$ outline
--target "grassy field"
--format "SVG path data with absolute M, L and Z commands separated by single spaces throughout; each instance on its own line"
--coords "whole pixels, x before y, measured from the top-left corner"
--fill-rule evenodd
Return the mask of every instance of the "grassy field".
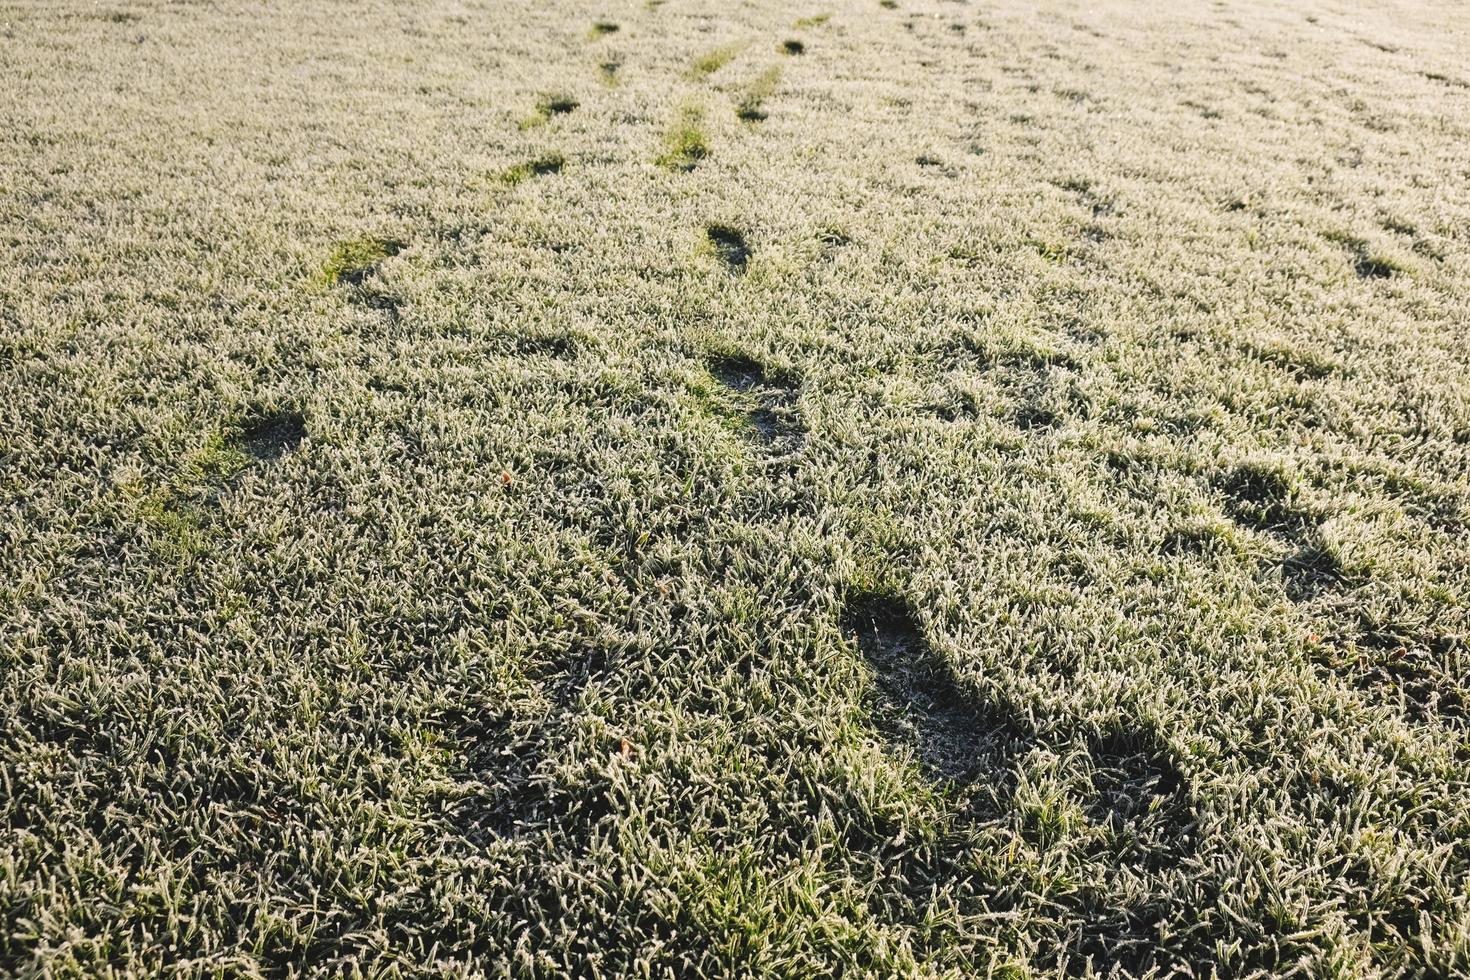
M 252 2 L 248 0 L 7 0 L 0 10 L 0 971 L 20 977 L 283 976 L 1465 977 L 1470 964 L 1470 7 L 1445 0 L 1390 4 L 1021 0 Z

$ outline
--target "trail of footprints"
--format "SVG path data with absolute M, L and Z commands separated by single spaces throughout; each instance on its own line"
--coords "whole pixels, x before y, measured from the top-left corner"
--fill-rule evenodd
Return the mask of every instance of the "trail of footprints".
M 1469 659 L 1462 639 L 1381 628 L 1365 621 L 1357 624 L 1349 645 L 1358 655 L 1348 656 L 1334 637 L 1312 650 L 1317 663 L 1335 675 L 1345 675 L 1357 687 L 1378 697 L 1401 698 L 1409 713 L 1422 720 L 1432 719 L 1465 729 L 1470 717 L 1465 691 L 1451 679 L 1464 676 Z M 1213 485 L 1223 498 L 1226 512 L 1238 524 L 1281 541 L 1289 551 L 1279 566 L 1285 593 L 1294 603 L 1305 603 L 1354 583 L 1322 536 L 1322 516 L 1306 504 L 1300 491 L 1284 473 L 1263 464 L 1245 464 L 1220 474 Z
M 1015 709 L 983 698 L 956 677 L 950 664 L 930 648 L 908 603 L 894 597 L 861 592 L 848 597 L 841 619 L 843 630 L 873 669 L 876 685 L 872 716 L 886 742 L 902 754 L 911 754 L 930 779 L 960 788 L 972 787 L 983 778 L 995 804 L 1002 804 L 1010 787 L 1002 785 L 1023 755 L 1044 742 Z M 1135 834 L 1138 860 L 1151 864 L 1181 858 L 1192 825 L 1185 779 L 1173 765 L 1160 740 L 1152 732 L 1116 730 L 1083 735 L 1092 763 L 1093 794 L 1083 807 L 1095 822 L 1124 830 L 1146 820 L 1156 824 L 1155 832 Z
M 929 780 L 957 792 L 965 807 L 956 819 L 1000 820 L 1013 808 L 1017 773 L 1027 755 L 1038 748 L 1054 748 L 1008 706 L 984 698 L 956 677 L 950 664 L 929 647 L 909 604 L 891 596 L 860 593 L 848 597 L 841 626 L 875 673 L 871 712 L 878 732 L 898 757 L 911 757 Z M 1195 854 L 1193 805 L 1185 779 L 1172 762 L 1161 738 L 1149 730 L 1116 730 L 1080 733 L 1088 757 L 1090 793 L 1078 803 L 1101 835 L 1090 856 L 1113 866 L 1155 873 L 1178 865 Z M 1135 975 L 1157 965 L 1155 943 L 1164 912 L 1147 904 L 1083 896 L 1074 910 L 1077 919 L 1076 965 L 1089 959 L 1101 968 L 1117 965 Z M 888 869 L 898 882 L 918 880 L 920 893 L 931 869 L 901 866 Z M 1209 970 L 1210 953 L 1198 944 L 1184 952 L 1192 968 Z M 1027 826 L 1035 842 L 1046 847 L 1048 826 Z
M 1012 707 L 983 698 L 927 643 L 911 606 L 894 596 L 854 593 L 840 612 L 840 628 L 873 671 L 868 711 L 877 734 L 896 758 L 913 761 L 925 779 L 954 791 L 964 805 L 955 820 L 997 820 L 1012 806 L 1017 774 L 1028 753 L 1061 746 L 1038 733 Z M 1154 872 L 1181 865 L 1195 854 L 1194 806 L 1187 780 L 1172 762 L 1162 737 L 1149 729 L 1074 733 L 1086 749 L 1089 791 L 1075 801 L 1106 843 L 1096 857 L 1116 866 Z M 596 822 L 604 811 L 568 812 L 543 768 L 555 739 L 550 726 L 494 718 L 461 727 L 462 743 L 473 747 L 465 764 L 485 785 L 484 793 L 466 802 L 456 816 L 469 839 L 482 843 L 517 838 L 552 817 L 562 822 Z M 1289 597 L 1301 602 L 1343 583 L 1343 571 L 1322 542 L 1317 517 L 1301 505 L 1288 482 L 1272 471 L 1244 466 L 1221 476 L 1215 485 L 1234 521 L 1285 540 L 1294 550 L 1281 567 Z M 790 380 L 741 355 L 711 356 L 704 365 L 761 445 L 770 448 L 793 445 L 803 436 Z M 1085 910 L 1075 953 L 1143 973 L 1160 924 L 1146 908 L 1095 907 Z M 990 364 L 1020 398 L 1012 420 L 1020 431 L 1047 431 L 1060 421 L 1050 392 L 1075 374 L 1079 365 L 1068 357 L 1037 354 L 1002 358 Z M 535 675 L 558 718 L 570 715 L 583 691 L 612 670 L 605 651 L 593 645 L 576 648 Z M 296 447 L 306 431 L 299 412 L 260 415 L 239 427 L 238 443 L 251 456 L 269 461 Z M 1467 713 L 1464 700 L 1442 694 L 1407 657 L 1359 674 L 1364 684 L 1383 685 L 1388 675 L 1427 714 Z M 355 300 L 397 322 L 400 302 L 378 278 L 378 264 L 403 246 L 384 241 L 376 259 L 348 269 L 336 279 Z M 722 268 L 733 277 L 747 273 L 753 252 L 744 232 L 730 225 L 715 222 L 704 227 L 704 241 Z M 1111 215 L 1115 204 L 1083 183 L 1065 185 L 1100 224 Z M 514 168 L 508 183 L 560 172 L 565 162 L 558 154 Z M 766 119 L 761 99 L 774 83 L 771 75 L 737 108 L 748 123 Z M 1358 275 L 1374 279 L 1393 274 L 1355 243 Z M 551 98 L 542 100 L 537 111 L 546 119 L 576 110 L 575 100 Z M 787 40 L 780 49 L 792 57 L 805 53 L 803 42 Z M 1089 242 L 1100 243 L 1107 235 L 1096 223 L 1084 230 Z M 600 70 L 611 83 L 622 63 L 604 60 Z M 602 23 L 592 29 L 599 38 L 616 32 L 617 25 Z M 975 412 L 963 406 L 944 410 L 951 420 Z M 1385 637 L 1385 649 L 1404 638 Z
M 851 595 L 841 614 L 841 627 L 874 672 L 871 713 L 877 732 L 896 754 L 913 759 L 926 779 L 967 792 L 971 818 L 993 819 L 1008 805 L 1020 759 L 1045 742 L 1015 712 L 980 699 L 928 645 L 908 604 L 887 595 Z M 1138 867 L 1157 868 L 1184 858 L 1191 851 L 1191 807 L 1186 782 L 1170 762 L 1160 740 L 1150 734 L 1116 731 L 1084 737 L 1090 754 L 1092 793 L 1081 805 L 1095 825 L 1110 827 L 1123 850 L 1112 857 Z M 468 839 L 481 842 L 519 837 L 548 818 L 596 821 L 601 813 L 569 814 L 555 797 L 554 781 L 542 771 L 555 738 L 549 725 L 492 716 L 457 725 L 461 744 L 472 746 L 464 762 L 485 788 L 453 815 Z M 710 357 L 704 364 L 761 445 L 772 448 L 795 445 L 803 434 L 794 407 L 796 391 L 787 379 L 742 354 Z M 581 692 L 611 670 L 605 650 L 591 645 L 578 647 L 534 675 L 559 718 L 573 712 Z M 343 266 L 333 279 L 353 300 L 398 322 L 401 300 L 382 283 L 378 266 L 406 246 L 399 242 L 373 239 L 360 251 L 364 258 Z M 1031 379 L 1018 381 L 1029 393 L 1013 419 L 1021 430 L 1050 428 L 1057 420 L 1037 393 L 1059 365 L 1051 358 L 1001 365 Z M 241 440 L 263 459 L 292 449 L 305 432 L 301 416 L 289 414 L 260 420 L 241 430 Z M 704 228 L 705 243 L 723 268 L 734 277 L 746 273 L 753 251 L 741 229 L 714 222 Z M 1126 946 L 1134 932 L 1152 927 L 1129 913 L 1101 910 L 1090 927 L 1093 945 Z M 503 179 L 509 184 L 560 172 L 565 163 L 558 154 L 515 167 Z M 760 102 L 774 82 L 769 72 L 739 112 L 749 122 L 766 118 Z M 537 116 L 546 120 L 578 109 L 572 98 L 545 97 L 537 105 Z M 787 39 L 779 48 L 789 56 L 805 54 L 805 42 Z M 598 23 L 591 31 L 595 38 L 616 33 L 616 24 Z M 600 71 L 611 82 L 622 64 L 604 60 Z M 846 244 L 847 237 L 833 233 L 830 248 Z
M 1048 744 L 1015 711 L 979 696 L 927 642 L 910 605 L 892 596 L 858 593 L 850 595 L 841 613 L 840 627 L 873 671 L 870 712 L 877 733 L 897 757 L 912 759 L 927 780 L 959 790 L 973 819 L 995 819 L 1010 802 L 1019 765 L 1027 754 Z M 1090 794 L 1079 803 L 1093 825 L 1109 829 L 1113 860 L 1150 871 L 1177 864 L 1193 854 L 1193 810 L 1188 785 L 1154 732 L 1113 731 L 1081 734 L 1090 760 Z M 455 815 L 467 837 L 480 842 L 516 837 L 552 815 L 567 820 L 540 769 L 548 753 L 546 726 L 519 724 L 513 719 L 493 716 L 460 725 L 461 744 L 472 745 L 465 765 L 488 785 Z M 1235 521 L 1284 540 L 1294 549 L 1282 569 L 1289 597 L 1301 602 L 1343 582 L 1343 572 L 1321 541 L 1317 520 L 1281 475 L 1264 468 L 1240 467 L 1221 476 L 1215 485 Z M 796 442 L 803 434 L 794 408 L 795 388 L 747 356 L 712 356 L 704 366 L 768 448 Z M 392 239 L 364 239 L 349 246 L 331 278 L 354 301 L 398 323 L 402 300 L 384 285 L 378 268 L 406 246 Z M 296 450 L 307 434 L 306 419 L 297 409 L 254 407 L 230 427 L 226 445 L 250 459 L 267 465 Z M 1397 685 L 1424 714 L 1466 716 L 1467 704 L 1457 693 L 1445 694 L 1411 656 L 1380 660 L 1358 675 L 1369 686 Z M 611 670 L 604 648 L 581 645 L 534 676 L 561 717 L 574 710 L 581 691 Z M 1045 430 L 1058 422 L 1041 393 L 1056 372 L 1071 373 L 1076 363 L 1044 357 L 1022 358 L 996 365 L 1016 375 L 1025 396 L 1013 419 L 1019 430 Z M 1116 959 L 1121 949 L 1146 946 L 1153 924 L 1144 916 L 1103 909 L 1085 929 L 1079 951 Z M 753 252 L 742 230 L 715 222 L 704 229 L 705 241 L 724 270 L 736 276 L 746 273 Z M 509 184 L 562 171 L 564 159 L 552 154 L 513 168 L 503 178 Z M 1352 240 L 1359 276 L 1381 279 L 1396 272 Z M 1084 184 L 1067 185 L 1099 220 L 1108 217 L 1114 205 Z M 774 82 L 770 73 L 738 111 L 747 122 L 765 119 L 762 100 Z M 542 120 L 576 111 L 576 99 L 548 95 L 536 105 Z M 1380 652 L 1406 648 L 1406 638 L 1387 633 L 1379 637 Z M 786 39 L 779 49 L 794 57 L 806 52 L 804 42 Z M 619 25 L 600 21 L 591 29 L 595 38 L 615 34 Z M 614 80 L 622 63 L 608 59 L 599 68 L 608 81 Z M 1446 660 L 1454 653 L 1448 646 L 1431 652 Z M 594 822 L 601 814 L 591 811 L 580 818 Z

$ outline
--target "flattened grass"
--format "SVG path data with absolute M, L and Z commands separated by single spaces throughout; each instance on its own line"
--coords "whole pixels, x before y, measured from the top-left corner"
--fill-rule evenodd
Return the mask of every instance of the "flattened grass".
M 391 239 L 367 235 L 337 243 L 332 249 L 320 272 L 320 280 L 329 285 L 361 285 L 364 281 L 381 262 L 399 253 L 404 243 Z
M 704 128 L 705 112 L 699 103 L 690 102 L 680 107 L 664 136 L 662 149 L 654 161 L 660 166 L 669 170 L 685 172 L 692 170 L 712 153 L 709 138 Z

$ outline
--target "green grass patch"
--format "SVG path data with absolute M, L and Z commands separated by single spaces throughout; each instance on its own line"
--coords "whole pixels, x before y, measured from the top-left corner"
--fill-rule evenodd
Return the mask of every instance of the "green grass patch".
M 1058 264 L 1065 263 L 1072 255 L 1072 248 L 1068 244 L 1039 238 L 1028 238 L 1024 244 L 1049 263 Z
M 521 129 L 528 129 L 543 125 L 555 117 L 569 114 L 579 108 L 580 102 L 571 96 L 560 94 L 546 94 L 539 99 L 531 115 L 521 122 Z
M 742 93 L 736 107 L 737 117 L 744 121 L 753 122 L 766 120 L 765 102 L 774 92 L 781 76 L 781 68 L 777 65 L 767 68 Z
M 691 64 L 691 74 L 697 78 L 706 77 L 718 71 L 733 60 L 738 55 L 745 45 L 739 42 L 733 42 L 713 48 L 699 55 Z
M 565 158 L 559 153 L 550 153 L 513 166 L 501 172 L 498 178 L 500 182 L 509 186 L 514 186 L 535 177 L 560 173 L 565 165 Z
M 363 236 L 337 243 L 333 248 L 320 273 L 320 279 L 331 285 L 342 284 L 359 285 L 374 271 L 381 262 L 399 253 L 404 244 L 396 240 L 375 236 Z
M 260 460 L 280 455 L 273 448 L 295 443 L 282 436 L 280 416 L 253 411 L 223 429 L 210 432 L 202 444 L 186 454 L 173 480 L 137 498 L 136 517 L 147 531 L 150 545 L 159 556 L 174 563 L 187 563 L 209 552 L 214 543 L 215 498 L 224 491 L 247 469 Z
M 656 163 L 666 169 L 686 172 L 694 169 L 699 162 L 707 158 L 711 152 L 709 140 L 703 128 L 704 110 L 699 104 L 690 103 L 681 107 L 666 133 L 663 142 L 663 149 L 656 158 Z
M 147 532 L 149 545 L 161 559 L 174 563 L 187 563 L 207 553 L 212 545 L 212 539 L 197 508 L 188 501 L 180 498 L 170 489 L 165 488 L 153 491 L 138 502 L 136 510 L 137 517 Z

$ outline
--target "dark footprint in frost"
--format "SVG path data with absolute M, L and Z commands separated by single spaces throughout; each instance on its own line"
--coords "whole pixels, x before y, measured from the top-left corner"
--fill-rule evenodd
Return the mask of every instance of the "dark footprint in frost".
M 591 684 L 607 676 L 612 667 L 612 655 L 608 650 L 599 646 L 585 646 L 566 656 L 556 672 L 549 672 L 539 678 L 559 708 L 564 711 L 571 710 L 584 689 Z
M 492 840 L 513 837 L 545 820 L 549 806 L 546 790 L 538 781 L 538 772 L 543 765 L 546 748 L 539 733 L 512 733 L 511 723 L 503 718 L 468 726 L 458 736 L 467 746 L 464 762 L 466 771 L 481 787 L 457 808 L 451 819 L 462 835 L 472 842 L 482 846 Z
M 1288 598 L 1295 602 L 1306 602 L 1324 593 L 1350 584 L 1349 575 L 1338 558 L 1318 532 L 1307 536 L 1295 552 L 1288 556 L 1282 566 L 1285 590 Z
M 730 226 L 716 223 L 706 226 L 706 237 L 718 258 L 734 272 L 743 272 L 746 268 L 751 254 L 751 250 L 742 232 Z
M 747 420 L 766 443 L 773 443 L 780 439 L 797 435 L 800 431 L 792 412 L 793 391 L 772 379 L 761 365 L 748 358 L 739 355 L 713 358 L 706 366 L 713 378 L 736 396 Z
M 461 804 L 451 818 L 462 835 L 480 846 L 492 840 L 522 837 L 551 821 L 560 824 L 595 823 L 601 814 L 599 801 L 589 800 L 573 813 L 573 801 L 560 791 L 549 772 L 549 760 L 558 755 L 567 737 L 567 721 L 577 712 L 577 702 L 585 688 L 607 676 L 612 664 L 608 650 L 589 645 L 575 649 L 557 663 L 533 674 L 555 707 L 553 721 L 538 724 L 518 723 L 507 717 L 476 718 L 462 723 L 455 739 L 464 746 L 464 771 L 480 788 Z
M 397 324 L 402 318 L 402 302 L 397 295 L 379 288 L 374 288 L 369 284 L 360 290 L 360 298 L 363 305 L 385 315 L 388 321 L 393 324 Z
M 1027 404 L 1020 407 L 1015 413 L 1014 422 L 1021 431 L 1046 430 L 1056 427 L 1058 420 L 1055 413 L 1039 405 L 1033 404 Z
M 1157 739 L 1148 730 L 1130 731 L 1115 730 L 1087 739 L 1092 769 L 1091 778 L 1095 795 L 1086 809 L 1093 822 L 1106 826 L 1118 834 L 1138 862 L 1154 866 L 1183 857 L 1183 845 L 1194 825 L 1186 780 Z
M 1084 808 L 1090 820 L 1106 833 L 1091 852 L 1093 857 L 1122 872 L 1127 884 L 1108 899 L 1102 894 L 1078 895 L 1079 930 L 1072 952 L 1071 974 L 1090 960 L 1097 975 L 1209 976 L 1217 974 L 1212 939 L 1203 932 L 1176 935 L 1167 946 L 1159 944 L 1160 931 L 1168 927 L 1170 910 L 1148 892 L 1137 891 L 1138 873 L 1160 874 L 1177 868 L 1196 855 L 1196 817 L 1187 779 L 1174 764 L 1162 739 L 1148 726 L 1107 731 L 1087 737 L 1092 793 Z M 1218 893 L 1218 885 L 1206 876 L 1193 882 L 1200 898 L 1209 903 Z
M 1218 476 L 1213 485 L 1225 498 L 1225 509 L 1237 524 L 1270 534 L 1294 549 L 1281 563 L 1280 569 L 1287 597 L 1295 602 L 1304 602 L 1351 582 L 1350 576 L 1322 530 L 1320 518 L 1302 498 L 1300 490 L 1285 473 L 1261 463 L 1248 463 Z
M 854 641 L 876 674 L 875 723 L 890 745 L 911 750 L 924 773 L 934 781 L 967 785 L 985 778 L 993 785 L 1010 782 L 1014 759 L 1032 745 L 1032 736 L 1007 710 L 984 703 L 958 683 L 949 665 L 929 648 L 907 604 L 893 597 L 867 593 L 849 598 L 842 617 L 842 628 Z
M 751 391 L 764 382 L 764 369 L 751 359 L 737 356 L 717 358 L 710 362 L 709 369 L 711 374 L 723 385 L 733 391 L 743 393 Z
M 1310 518 L 1299 505 L 1297 491 L 1286 473 L 1264 464 L 1248 463 L 1220 475 L 1215 481 L 1215 487 L 1226 499 L 1226 510 L 1236 522 L 1260 531 L 1299 535 L 1310 525 Z
M 547 115 L 562 115 L 571 113 L 579 107 L 579 101 L 566 97 L 550 97 L 543 100 L 540 104 L 542 111 Z
M 403 242 L 392 239 L 367 236 L 360 238 L 339 242 L 329 257 L 324 270 L 327 279 L 334 284 L 361 287 L 377 273 L 379 265 L 384 261 L 399 254 L 405 246 Z
M 304 416 L 298 411 L 286 411 L 266 412 L 256 410 L 247 415 L 237 426 L 235 436 L 231 441 L 235 448 L 257 459 L 265 461 L 273 460 L 295 449 L 304 438 L 306 433 Z
M 1358 277 L 1366 279 L 1384 279 L 1393 277 L 1398 270 L 1394 265 L 1381 259 L 1370 256 L 1364 256 L 1356 260 L 1354 267 Z

